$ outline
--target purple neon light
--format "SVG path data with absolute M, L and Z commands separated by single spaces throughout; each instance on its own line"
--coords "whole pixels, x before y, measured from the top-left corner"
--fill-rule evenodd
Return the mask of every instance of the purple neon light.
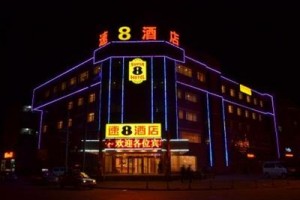
M 192 58 L 187 56 L 185 56 L 187 59 L 192 60 L 192 61 L 204 66 L 208 69 L 219 74 L 221 74 L 221 72 L 217 70 L 210 67 L 204 63 L 203 63 Z
M 210 107 L 209 96 L 207 92 L 206 94 L 206 100 L 207 116 L 207 122 L 209 139 L 209 153 L 210 165 L 212 168 L 213 164 L 213 152 L 212 143 L 211 128 L 211 124 Z
M 227 102 L 229 102 L 229 103 L 237 105 L 241 107 L 246 108 L 250 110 L 258 112 L 264 114 L 269 115 L 273 115 L 273 113 L 268 112 L 264 112 L 250 107 L 242 105 L 243 104 L 236 103 L 232 101 L 225 99 L 224 97 L 214 93 L 208 91 L 194 86 L 178 81 L 176 82 L 180 84 L 194 89 L 197 90 L 204 92 L 209 94 L 220 98 Z
M 280 155 L 280 147 L 278 134 L 277 127 L 277 123 L 275 117 L 275 110 L 273 97 L 271 96 L 272 107 L 273 109 L 274 117 L 273 119 L 274 123 L 274 127 L 276 139 L 277 151 L 277 156 L 279 160 L 281 156 Z
M 35 95 L 34 95 L 36 90 L 44 86 L 57 79 L 70 72 L 88 62 L 92 60 L 93 58 L 94 57 L 87 59 L 89 60 L 84 61 L 72 68 L 53 78 L 49 80 L 35 88 L 34 87 L 32 100 L 32 104 L 33 106 L 34 102 Z
M 151 58 L 151 70 L 150 68 L 151 72 L 151 121 L 153 124 L 154 120 L 154 90 L 153 92 L 154 88 L 154 83 L 153 76 L 154 78 L 153 73 L 153 58 Z
M 181 60 L 177 60 L 175 61 L 181 62 L 185 62 L 185 58 L 186 58 L 185 54 L 185 50 L 184 49 L 177 46 L 167 41 L 161 40 L 147 40 L 145 41 L 112 41 L 105 45 L 101 47 L 94 50 L 93 55 L 93 63 L 96 64 L 105 60 L 109 58 L 121 58 L 125 56 L 123 56 L 111 56 L 97 62 L 95 62 L 95 55 L 98 50 L 103 48 L 104 47 L 110 45 L 108 44 L 119 43 L 142 43 L 166 43 L 173 46 L 181 51 L 182 51 L 183 55 L 183 61 Z M 171 60 L 176 60 L 172 58 L 168 57 L 170 56 L 165 56 L 151 55 L 149 56 L 141 56 L 144 57 L 163 57 L 167 58 Z M 137 56 L 126 56 L 126 57 L 130 58 L 141 57 L 140 55 L 135 55 Z
M 122 95 L 121 110 L 121 123 L 123 123 L 124 119 L 124 89 L 125 85 L 124 87 L 125 82 L 124 84 L 125 72 L 125 59 L 123 56 L 122 65 L 122 92 L 121 96 Z
M 108 85 L 109 89 L 108 87 L 109 93 L 108 91 L 108 95 L 107 99 L 108 98 L 107 113 L 107 123 L 111 122 L 110 121 L 110 111 L 111 107 L 110 109 L 111 103 L 111 73 L 112 63 L 112 59 L 110 59 L 109 64 L 109 81 Z
M 35 110 L 39 112 L 40 112 L 40 116 L 39 131 L 38 145 L 38 149 L 41 149 L 41 145 L 42 135 L 42 129 L 43 115 L 43 111 L 41 110 Z
M 97 83 L 90 85 L 92 86 L 86 87 L 85 87 L 74 92 L 61 97 L 53 100 L 51 101 L 41 105 L 35 108 L 33 108 L 33 110 L 37 110 L 41 108 L 56 102 L 71 96 L 75 94 L 79 93 L 91 87 L 93 87 L 101 83 L 102 82 L 97 82 Z
M 167 98 L 167 81 L 166 66 L 166 60 L 164 57 L 164 95 L 165 99 L 164 97 L 165 111 L 165 129 L 167 132 L 168 128 L 168 118 L 167 113 L 168 115 Z
M 224 138 L 225 152 L 225 158 L 226 166 L 229 166 L 228 149 L 228 142 L 227 137 L 226 124 L 226 120 L 225 109 L 224 100 L 222 100 L 222 109 L 223 125 Z

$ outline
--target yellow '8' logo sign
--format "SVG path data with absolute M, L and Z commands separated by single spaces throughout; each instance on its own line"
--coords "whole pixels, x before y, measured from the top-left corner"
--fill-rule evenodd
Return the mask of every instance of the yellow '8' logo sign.
M 131 37 L 131 33 L 130 35 L 131 30 L 130 27 L 126 26 L 123 26 L 119 28 L 119 32 L 118 39 L 121 40 L 129 40 Z

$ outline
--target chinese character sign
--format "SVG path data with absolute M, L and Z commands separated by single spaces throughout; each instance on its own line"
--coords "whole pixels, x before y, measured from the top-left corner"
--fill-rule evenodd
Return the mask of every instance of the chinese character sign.
M 129 149 L 127 148 L 137 149 L 141 148 L 145 149 L 152 149 L 161 148 L 162 146 L 162 140 L 160 139 L 109 139 L 105 140 L 105 148 L 114 149 Z
M 106 124 L 106 131 L 105 136 L 106 134 L 106 139 L 113 138 L 161 138 L 161 124 L 157 123 L 148 123 L 142 124 L 144 123 L 140 123 L 138 124 Z

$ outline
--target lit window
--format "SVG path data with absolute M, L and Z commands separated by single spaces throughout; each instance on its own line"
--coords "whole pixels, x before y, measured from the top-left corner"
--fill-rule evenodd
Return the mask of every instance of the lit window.
M 178 99 L 181 99 L 182 97 L 182 92 L 183 91 L 179 90 L 178 89 L 177 94 Z
M 42 129 L 43 133 L 46 133 L 48 131 L 48 127 L 49 126 L 45 125 L 43 127 L 43 131 Z
M 67 85 L 66 82 L 62 82 L 61 85 L 61 90 L 64 91 L 65 90 Z
M 191 121 L 196 122 L 197 120 L 197 114 L 192 112 L 186 112 L 186 119 L 187 121 Z
M 63 127 L 63 121 L 59 121 L 57 124 L 57 129 L 62 129 Z
M 188 142 L 195 143 L 201 143 L 201 135 L 198 133 L 187 132 L 183 131 L 182 133 L 181 131 L 181 138 L 183 139 L 187 139 L 190 141 Z
M 70 79 L 70 84 L 71 86 L 75 85 L 77 81 L 76 77 L 74 77 Z
M 252 113 L 252 119 L 254 119 L 255 121 L 256 117 L 256 113 Z
M 263 107 L 263 102 L 264 101 L 260 100 L 260 107 Z
M 95 113 L 89 113 L 87 119 L 88 122 L 93 122 L 95 119 Z
M 205 82 L 205 74 L 201 72 L 197 72 L 197 80 L 199 80 L 201 82 Z
M 262 122 L 262 115 L 260 113 L 258 117 L 260 122 L 261 120 Z
M 79 77 L 79 81 L 82 82 L 88 79 L 88 71 L 84 71 L 86 72 L 81 73 Z
M 96 97 L 95 93 L 93 93 L 89 95 L 89 103 L 95 102 L 96 98 Z
M 247 109 L 245 112 L 245 117 L 248 118 L 249 116 L 249 111 Z
M 239 92 L 239 99 L 242 100 L 243 98 L 243 93 Z
M 230 89 L 230 95 L 231 97 L 235 97 L 235 93 L 234 89 Z
M 184 115 L 182 110 L 179 110 L 178 115 L 179 119 L 183 119 L 183 115 Z
M 241 108 L 237 108 L 237 115 L 240 116 L 242 115 L 242 112 Z
M 251 101 L 251 97 L 247 95 L 246 98 L 246 100 L 249 104 Z
M 226 93 L 226 89 L 225 85 L 222 85 L 221 88 L 221 90 L 223 94 Z
M 258 98 L 254 98 L 253 101 L 254 105 L 257 105 L 258 104 L 257 99 Z
M 178 65 L 177 68 L 177 72 L 183 75 L 190 77 L 192 77 L 192 70 L 189 68 L 182 65 Z
M 72 127 L 72 119 L 70 117 L 68 120 L 68 127 Z
M 77 104 L 78 106 L 82 106 L 84 102 L 83 96 L 82 98 L 81 96 L 78 100 Z
M 233 113 L 234 111 L 234 110 L 232 105 L 228 105 L 228 111 L 229 113 Z
M 186 92 L 185 95 L 185 100 L 193 102 L 197 102 L 197 96 L 196 95 L 189 92 Z
M 74 109 L 73 108 L 73 101 L 69 101 L 68 104 L 68 110 Z
M 96 66 L 95 68 L 94 66 L 93 73 L 95 75 L 99 74 L 99 73 L 101 70 L 101 66 Z

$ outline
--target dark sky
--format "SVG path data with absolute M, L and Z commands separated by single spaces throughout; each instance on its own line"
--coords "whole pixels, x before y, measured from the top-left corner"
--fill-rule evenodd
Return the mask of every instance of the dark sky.
M 184 47 L 193 50 L 195 56 L 205 53 L 217 59 L 221 66 L 221 70 L 224 75 L 259 91 L 274 94 L 278 98 L 285 98 L 300 104 L 298 69 L 299 63 L 300 33 L 299 29 L 300 9 L 296 4 L 290 4 L 287 0 L 280 3 L 269 2 L 261 3 L 236 3 L 210 4 L 197 1 L 142 1 L 138 3 L 133 3 L 139 1 L 99 1 L 103 4 L 84 1 L 77 3 L 62 0 L 57 3 L 44 1 L 14 1 L 0 5 L 0 25 L 1 91 L 1 101 L 5 103 L 1 108 L 1 113 L 5 113 L 14 103 L 30 104 L 33 88 L 49 78 L 69 68 L 91 56 L 93 51 L 98 46 L 98 34 L 107 28 L 117 28 L 123 25 L 134 27 L 140 30 L 143 25 L 155 25 L 159 28 L 175 29 L 181 36 L 181 43 Z M 164 5 L 156 2 L 164 2 Z

